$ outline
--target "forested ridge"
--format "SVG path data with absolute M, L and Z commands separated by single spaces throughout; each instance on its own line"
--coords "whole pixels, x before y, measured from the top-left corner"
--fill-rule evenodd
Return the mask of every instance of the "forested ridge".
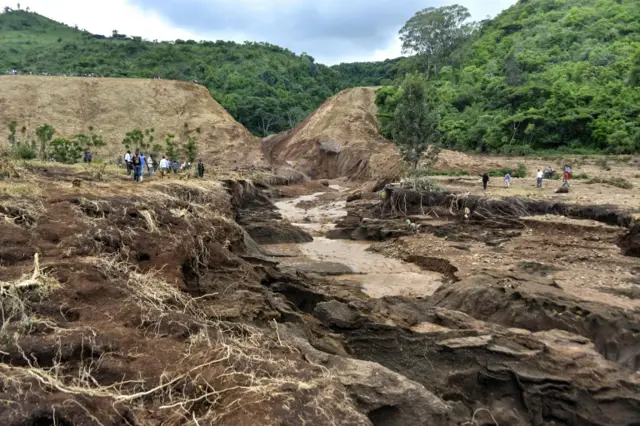
M 339 90 L 356 86 L 386 86 L 378 92 L 379 117 L 384 135 L 393 137 L 391 124 L 400 96 L 400 86 L 408 73 L 422 75 L 430 105 L 437 115 L 439 139 L 444 146 L 461 150 L 523 154 L 544 150 L 582 152 L 630 153 L 640 150 L 640 0 L 530 0 L 519 2 L 493 19 L 471 24 L 467 20 L 457 28 L 462 35 L 436 54 L 411 48 L 413 56 L 378 62 L 350 63 L 328 67 L 317 63 L 308 54 L 297 55 L 290 51 L 267 43 L 201 42 L 178 40 L 174 42 L 153 42 L 115 32 L 107 37 L 68 27 L 34 13 L 16 11 L 0 14 L 0 69 L 15 69 L 23 73 L 78 74 L 94 73 L 105 76 L 178 79 L 203 83 L 218 102 L 253 133 L 260 136 L 282 131 L 292 127 Z M 427 25 L 417 20 L 411 25 Z
M 585 152 L 631 153 L 640 151 L 640 0 L 530 0 L 519 2 L 492 20 L 473 25 L 471 36 L 460 42 L 453 54 L 440 61 L 437 74 L 424 79 L 431 106 L 438 116 L 438 127 L 443 145 L 457 149 L 522 154 L 543 150 Z M 399 87 L 387 87 L 378 91 L 379 114 L 386 136 L 392 136 L 392 121 L 400 91 Z M 421 54 L 409 60 L 414 63 L 414 70 L 425 74 L 424 61 L 417 60 Z

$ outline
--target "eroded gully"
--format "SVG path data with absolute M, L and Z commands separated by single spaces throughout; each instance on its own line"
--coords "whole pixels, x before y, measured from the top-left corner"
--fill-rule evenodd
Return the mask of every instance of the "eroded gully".
M 323 192 L 280 201 L 275 203 L 284 218 L 314 235 L 314 240 L 308 243 L 271 245 L 268 250 L 283 257 L 279 259 L 282 268 L 332 276 L 338 280 L 350 282 L 359 286 L 364 293 L 373 298 L 398 295 L 417 297 L 430 296 L 442 283 L 444 277 L 439 273 L 423 270 L 418 266 L 366 250 L 372 245 L 368 242 L 327 239 L 324 235 L 332 228 L 334 220 L 347 215 L 345 201 L 329 201 L 323 204 L 319 199 Z M 306 209 L 304 205 L 314 205 Z

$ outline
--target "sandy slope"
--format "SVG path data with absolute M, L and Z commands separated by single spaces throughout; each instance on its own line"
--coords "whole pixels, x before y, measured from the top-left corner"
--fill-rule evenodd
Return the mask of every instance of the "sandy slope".
M 395 149 L 378 131 L 378 123 L 376 119 L 375 88 L 369 87 L 361 87 L 344 90 L 328 100 L 302 123 L 290 131 L 263 139 L 263 148 L 265 155 L 275 164 L 289 164 L 312 176 L 331 178 L 345 176 L 360 178 L 374 177 L 396 172 L 399 164 Z M 323 151 L 324 147 L 329 147 L 338 153 L 328 153 Z
M 87 130 L 88 126 L 92 126 L 98 130 L 107 144 L 101 157 L 111 159 L 124 150 L 121 141 L 127 132 L 137 127 L 142 129 L 155 128 L 156 141 L 163 143 L 164 136 L 169 133 L 181 135 L 186 121 L 191 129 L 201 128 L 201 134 L 197 136 L 203 158 L 208 163 L 222 166 L 251 165 L 261 161 L 258 140 L 246 129 L 232 118 L 210 95 L 205 87 L 190 83 L 165 80 L 22 76 L 1 76 L 0 84 L 0 141 L 6 144 L 8 132 L 6 122 L 17 120 L 19 129 L 26 125 L 28 138 L 34 137 L 35 129 L 43 123 L 51 124 L 57 129 L 57 135 L 68 137 Z

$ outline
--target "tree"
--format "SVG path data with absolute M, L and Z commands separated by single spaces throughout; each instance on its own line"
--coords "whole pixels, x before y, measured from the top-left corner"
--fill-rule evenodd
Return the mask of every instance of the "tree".
M 151 148 L 151 153 L 152 153 L 154 157 L 158 155 L 162 152 L 162 145 L 158 143 L 155 143 Z
M 53 140 L 50 144 L 50 155 L 57 161 L 63 163 L 72 164 L 78 162 L 82 155 L 83 149 L 78 139 L 71 140 L 59 137 Z
M 52 139 L 55 133 L 55 129 L 51 126 L 47 124 L 43 124 L 36 129 L 36 135 L 40 143 L 40 154 L 42 159 L 44 160 L 46 156 L 47 146 Z
M 392 127 L 393 139 L 404 159 L 415 170 L 422 156 L 428 149 L 430 144 L 436 145 L 439 141 L 439 134 L 437 130 L 438 116 L 428 103 L 424 80 L 418 75 L 408 75 L 401 87 Z
M 303 109 L 297 106 L 289 109 L 286 114 L 287 123 L 289 128 L 293 128 L 301 122 L 305 118 L 305 113 Z
M 102 137 L 95 133 L 93 126 L 89 126 L 89 134 L 81 133 L 74 136 L 73 139 L 77 144 L 83 151 L 87 151 L 91 149 L 97 149 L 104 146 L 105 142 L 103 141 Z
M 175 140 L 175 135 L 171 134 L 167 134 L 165 138 L 165 154 L 168 160 L 174 161 L 178 159 L 179 148 L 178 144 Z
M 93 126 L 89 126 L 89 129 L 88 127 L 90 133 L 89 138 L 90 138 L 89 143 L 85 146 L 88 148 L 92 147 L 93 148 L 98 149 L 106 145 L 102 137 L 96 133 Z
M 506 79 L 506 83 L 511 86 L 517 86 L 522 84 L 522 72 L 516 59 L 513 49 L 505 59 L 505 63 L 504 68 Z
M 636 50 L 632 58 L 632 66 L 629 77 L 629 85 L 636 87 L 640 87 L 640 45 L 636 45 Z
M 195 137 L 191 136 L 188 136 L 187 141 L 184 147 L 184 153 L 186 158 L 188 162 L 193 163 L 195 162 L 197 155 L 197 146 Z
M 470 12 L 463 6 L 454 5 L 437 8 L 430 7 L 416 13 L 403 27 L 399 32 L 402 43 L 402 53 L 414 53 L 425 62 L 427 78 L 429 80 L 431 68 L 437 74 L 439 65 L 474 32 L 475 25 L 465 23 L 470 17 Z
M 143 131 L 139 129 L 135 129 L 131 131 L 126 133 L 125 137 L 122 142 L 128 151 L 129 150 L 137 151 L 141 150 L 145 151 L 149 149 L 155 139 L 154 134 L 155 129 L 151 128 Z

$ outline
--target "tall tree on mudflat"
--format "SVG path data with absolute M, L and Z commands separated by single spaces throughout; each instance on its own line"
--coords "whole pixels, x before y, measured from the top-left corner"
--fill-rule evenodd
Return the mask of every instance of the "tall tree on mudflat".
M 51 125 L 43 124 L 36 129 L 36 135 L 40 143 L 40 154 L 43 160 L 45 159 L 47 149 L 47 145 L 51 142 L 55 133 L 55 129 Z
M 463 6 L 454 5 L 437 8 L 429 7 L 418 12 L 409 20 L 399 32 L 402 43 L 402 53 L 416 54 L 425 65 L 427 78 L 430 79 L 431 69 L 436 75 L 439 68 L 449 55 L 469 38 L 473 32 L 475 25 L 466 22 L 470 17 L 470 12 Z
M 414 74 L 407 76 L 401 87 L 392 127 L 393 139 L 404 159 L 415 170 L 423 154 L 429 150 L 429 145 L 433 145 L 434 149 L 430 152 L 437 157 L 438 150 L 437 146 L 440 139 L 437 129 L 438 116 L 433 107 L 429 105 L 424 79 L 419 75 Z

